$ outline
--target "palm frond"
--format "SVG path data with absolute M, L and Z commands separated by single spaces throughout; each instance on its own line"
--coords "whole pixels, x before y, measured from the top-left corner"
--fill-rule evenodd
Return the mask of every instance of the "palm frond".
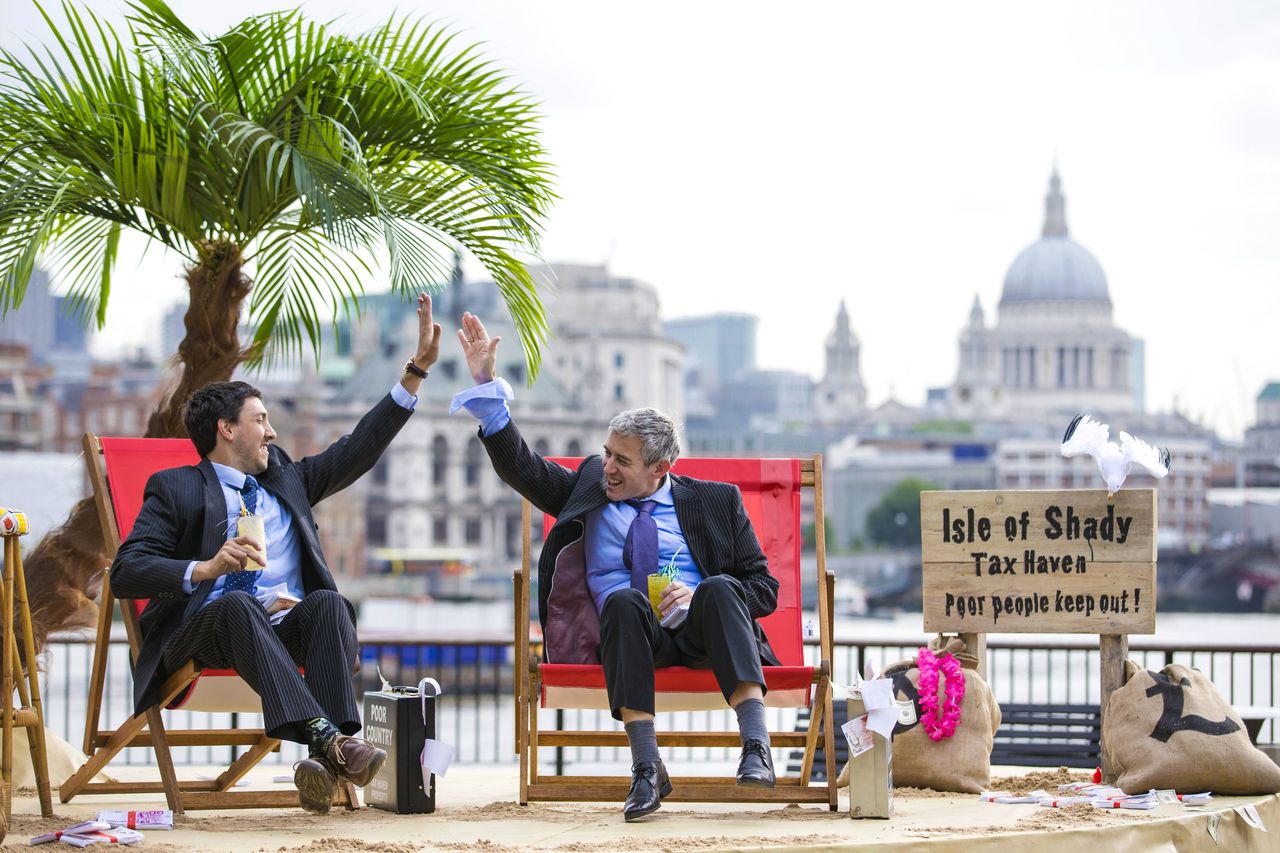
M 33 265 L 46 255 L 61 265 L 76 303 L 100 319 L 111 293 L 112 269 L 122 230 L 133 229 L 198 263 L 200 245 L 221 241 L 253 255 L 258 283 L 250 299 L 258 349 L 265 360 L 296 352 L 307 339 L 318 349 L 317 329 L 328 306 L 357 298 L 383 267 L 394 289 L 404 292 L 446 278 L 456 246 L 469 249 L 497 281 L 519 331 L 531 379 L 536 376 L 547 325 L 537 289 L 522 263 L 537 252 L 539 234 L 554 198 L 551 170 L 542 147 L 535 104 L 473 47 L 456 47 L 454 34 L 435 24 L 399 15 L 367 33 L 347 37 L 297 11 L 255 14 L 218 36 L 204 36 L 183 22 L 163 0 L 131 0 L 127 41 L 88 10 L 64 0 L 60 24 L 36 1 L 56 47 L 22 56 L 0 53 L 0 311 L 20 303 Z

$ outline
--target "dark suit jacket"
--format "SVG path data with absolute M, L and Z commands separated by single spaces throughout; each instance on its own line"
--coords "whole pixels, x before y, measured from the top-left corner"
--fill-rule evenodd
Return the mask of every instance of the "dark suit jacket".
M 586 584 L 583 539 L 587 514 L 608 502 L 603 483 L 603 462 L 598 454 L 585 459 L 575 472 L 548 461 L 528 448 L 513 421 L 490 437 L 481 437 L 499 477 L 541 510 L 558 518 L 546 539 L 538 562 L 539 614 L 543 632 L 544 659 L 556 663 L 598 663 L 599 617 Z M 753 619 L 768 615 L 776 608 L 779 583 L 770 573 L 737 487 L 731 484 L 671 475 L 673 505 L 689 550 L 705 577 L 723 574 L 735 577 L 744 589 L 748 609 Z M 779 663 L 757 621 L 755 631 L 762 661 L 768 666 Z
M 197 584 L 190 596 L 183 592 L 183 582 L 189 561 L 210 559 L 225 542 L 226 505 L 223 490 L 207 457 L 196 465 L 158 471 L 147 481 L 143 505 L 130 534 L 118 551 L 110 572 L 111 591 L 123 599 L 150 598 L 141 616 L 142 647 L 134 667 L 134 695 L 138 714 L 158 701 L 165 677 L 162 648 L 180 625 L 197 613 L 214 586 L 213 579 Z M 295 462 L 278 446 L 270 445 L 268 468 L 257 478 L 290 512 L 301 543 L 301 570 L 305 592 L 336 588 L 321 549 L 311 507 L 355 481 L 372 467 L 412 413 L 387 396 L 362 418 L 353 431 L 319 454 Z

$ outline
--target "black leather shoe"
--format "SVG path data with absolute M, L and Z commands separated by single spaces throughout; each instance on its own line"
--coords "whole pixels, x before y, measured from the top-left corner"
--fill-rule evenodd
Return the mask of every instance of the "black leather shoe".
M 743 787 L 774 788 L 776 779 L 769 749 L 758 739 L 748 739 L 744 744 L 736 777 L 736 784 Z
M 661 799 L 671 793 L 672 787 L 663 761 L 655 762 L 638 762 L 632 766 L 632 784 L 624 806 L 624 817 L 627 822 L 635 821 L 657 810 L 661 804 Z

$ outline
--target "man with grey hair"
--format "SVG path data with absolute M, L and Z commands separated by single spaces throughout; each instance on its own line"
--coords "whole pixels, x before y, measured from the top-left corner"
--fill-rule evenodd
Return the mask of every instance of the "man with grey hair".
M 511 419 L 506 402 L 514 397 L 510 386 L 496 375 L 496 350 L 501 337 L 490 338 L 479 319 L 466 312 L 458 336 L 477 386 L 455 395 L 450 413 L 464 407 L 480 421 L 480 437 L 500 478 L 544 512 L 558 518 L 545 540 L 539 562 L 539 609 L 546 662 L 602 665 L 612 714 L 624 722 L 633 757 L 632 784 L 623 811 L 628 822 L 654 812 L 673 789 L 658 750 L 654 727 L 655 667 L 679 665 L 712 670 L 726 701 L 737 713 L 743 746 L 736 779 L 739 786 L 774 787 L 775 781 L 764 714 L 764 665 L 779 664 L 756 620 L 774 611 L 778 590 L 735 485 L 682 477 L 668 472 L 680 453 L 675 424 L 668 416 L 650 407 L 622 412 L 611 420 L 602 455 L 592 455 L 573 471 L 545 459 L 530 449 Z M 648 596 L 648 577 L 661 571 L 672 577 L 654 612 Z

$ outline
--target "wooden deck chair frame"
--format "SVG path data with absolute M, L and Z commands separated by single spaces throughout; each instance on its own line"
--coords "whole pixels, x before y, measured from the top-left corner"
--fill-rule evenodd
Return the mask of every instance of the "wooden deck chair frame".
M 234 786 L 268 754 L 279 749 L 280 740 L 268 736 L 263 729 L 167 729 L 162 718 L 161 709 L 179 707 L 189 710 L 261 713 L 261 705 L 255 693 L 231 670 L 204 673 L 192 660 L 168 677 L 162 689 L 163 700 L 140 714 L 133 714 L 115 730 L 100 727 L 114 603 L 108 572 L 103 579 L 86 717 L 84 752 L 90 759 L 60 787 L 59 796 L 64 804 L 79 794 L 113 794 L 164 793 L 170 809 L 179 814 L 190 809 L 301 807 L 297 790 L 232 790 Z M 84 434 L 84 453 L 109 559 L 114 557 L 122 540 L 117 507 L 109 484 L 103 442 L 121 441 Z M 178 780 L 172 759 L 171 746 L 248 746 L 247 750 L 213 780 Z M 161 781 L 101 782 L 92 781 L 123 748 L 146 747 L 154 750 Z M 141 644 L 139 613 L 132 600 L 119 600 L 132 660 L 137 658 Z M 341 779 L 334 803 L 355 809 L 359 804 L 353 786 Z M 208 681 L 227 683 L 200 705 L 196 696 L 200 680 Z M 195 450 L 186 439 L 129 439 L 135 441 L 169 442 L 167 449 L 174 451 L 184 442 L 196 460 Z M 141 505 L 141 484 L 136 501 Z M 126 525 L 132 529 L 132 515 Z
M 833 657 L 834 574 L 825 567 L 825 534 L 821 455 L 807 460 L 679 460 L 673 470 L 681 474 L 682 463 L 771 462 L 792 466 L 797 490 L 812 489 L 814 497 L 820 664 L 804 677 L 799 690 L 770 690 L 767 703 L 778 693 L 804 698 L 790 706 L 803 707 L 807 699 L 812 709 L 807 731 L 770 732 L 773 748 L 804 748 L 800 774 L 789 777 L 779 772 L 775 789 L 738 787 L 732 777 L 672 777 L 673 791 L 667 801 L 825 803 L 834 812 L 837 808 L 834 731 L 832 724 L 831 662 Z M 523 500 L 522 515 L 523 538 L 521 567 L 513 573 L 515 600 L 515 699 L 516 747 L 520 765 L 519 802 L 542 801 L 624 801 L 631 779 L 623 776 L 558 776 L 541 774 L 538 763 L 539 747 L 627 746 L 626 734 L 621 731 L 539 729 L 538 711 L 544 700 L 544 666 L 530 638 L 530 586 L 533 562 L 531 535 L 532 506 Z M 735 731 L 680 731 L 658 732 L 659 746 L 740 747 L 739 733 Z M 686 704 L 683 694 L 662 692 L 662 669 L 659 670 L 658 711 L 709 708 L 704 700 Z M 825 750 L 826 786 L 810 785 L 815 753 L 820 740 Z M 796 561 L 795 582 L 800 582 L 798 560 L 800 525 L 797 494 L 794 528 Z M 553 459 L 573 469 L 579 459 Z M 714 692 L 720 708 L 727 708 L 720 693 Z M 572 668 L 601 672 L 601 666 Z M 766 681 L 771 670 L 796 668 L 766 667 Z M 800 588 L 793 590 L 799 603 Z

